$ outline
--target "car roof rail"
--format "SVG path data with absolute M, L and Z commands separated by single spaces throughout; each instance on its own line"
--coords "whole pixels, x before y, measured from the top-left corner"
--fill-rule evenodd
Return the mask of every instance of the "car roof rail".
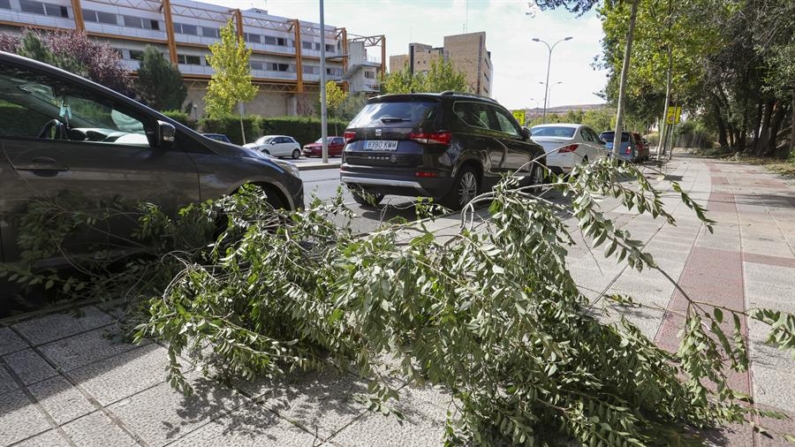
M 498 103 L 495 99 L 488 97 L 472 93 L 460 92 L 452 90 L 442 91 L 441 94 L 443 96 L 453 96 L 451 95 L 459 96 L 475 98 L 489 101 L 494 103 Z

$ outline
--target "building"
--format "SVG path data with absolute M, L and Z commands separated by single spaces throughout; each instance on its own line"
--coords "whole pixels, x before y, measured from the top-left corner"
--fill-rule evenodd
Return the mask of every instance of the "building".
M 237 33 L 253 51 L 250 60 L 253 80 L 261 90 L 256 99 L 245 105 L 247 113 L 274 116 L 306 114 L 314 109 L 319 94 L 321 45 L 325 46 L 327 79 L 336 81 L 351 92 L 378 93 L 379 80 L 385 70 L 385 36 L 354 36 L 348 34 L 346 29 L 327 25 L 322 31 L 319 24 L 270 15 L 266 11 L 254 8 L 242 10 L 188 0 L 48 0 L 44 2 L 32 0 L 0 0 L 0 31 L 18 32 L 25 27 L 48 30 L 69 29 L 83 30 L 92 38 L 106 42 L 119 51 L 127 68 L 137 70 L 145 45 L 155 45 L 180 69 L 188 87 L 187 103 L 194 104 L 194 116 L 201 117 L 204 109 L 203 99 L 212 70 L 207 61 L 209 45 L 219 40 L 219 30 L 231 20 L 235 25 Z M 380 58 L 368 56 L 367 49 L 380 46 Z
M 429 45 L 418 43 L 410 43 L 408 54 L 390 56 L 390 72 L 402 70 L 406 64 L 412 73 L 418 73 L 427 72 L 434 61 L 442 58 L 450 62 L 454 68 L 464 73 L 465 77 L 473 92 L 485 96 L 491 97 L 493 68 L 491 60 L 491 54 L 486 48 L 486 32 L 477 32 L 444 37 L 444 47 L 433 47 Z

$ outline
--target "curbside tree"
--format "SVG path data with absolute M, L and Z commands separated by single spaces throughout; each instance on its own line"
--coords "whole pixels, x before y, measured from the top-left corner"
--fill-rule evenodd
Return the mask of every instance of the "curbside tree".
M 187 96 L 187 89 L 179 69 L 164 57 L 163 53 L 153 46 L 146 45 L 137 75 L 135 86 L 140 98 L 149 106 L 159 111 L 174 110 L 180 110 Z

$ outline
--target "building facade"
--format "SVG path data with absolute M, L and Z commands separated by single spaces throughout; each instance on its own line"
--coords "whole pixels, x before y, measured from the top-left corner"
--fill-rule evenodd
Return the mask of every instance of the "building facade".
M 245 104 L 246 112 L 266 116 L 280 116 L 310 113 L 317 102 L 321 75 L 320 66 L 321 46 L 325 47 L 327 80 L 335 80 L 351 92 L 377 93 L 385 65 L 385 36 L 349 36 L 346 29 L 327 25 L 323 31 L 319 24 L 270 15 L 266 11 L 254 8 L 242 10 L 188 0 L 0 0 L 0 31 L 20 32 L 22 28 L 35 28 L 47 30 L 74 29 L 85 31 L 90 38 L 106 42 L 121 54 L 125 65 L 131 70 L 136 71 L 146 45 L 156 46 L 179 68 L 188 87 L 187 103 L 194 104 L 192 113 L 196 117 L 203 116 L 205 88 L 213 72 L 206 58 L 210 53 L 208 46 L 220 40 L 219 30 L 229 22 L 233 22 L 237 33 L 253 51 L 250 60 L 252 77 L 260 92 L 255 100 Z M 367 50 L 380 46 L 380 58 L 368 56 Z
M 493 69 L 490 52 L 486 48 L 486 32 L 477 32 L 444 37 L 444 47 L 435 47 L 420 43 L 410 43 L 408 54 L 390 56 L 390 63 L 389 68 L 391 72 L 399 71 L 407 65 L 412 73 L 421 73 L 429 71 L 432 62 L 441 58 L 449 62 L 457 70 L 463 72 L 473 93 L 489 97 L 491 97 Z

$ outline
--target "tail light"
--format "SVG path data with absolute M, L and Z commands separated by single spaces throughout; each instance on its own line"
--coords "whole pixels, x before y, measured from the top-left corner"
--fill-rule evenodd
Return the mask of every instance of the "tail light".
M 452 139 L 452 132 L 419 132 L 415 133 L 413 132 L 408 135 L 409 139 L 425 144 L 436 144 L 449 145 Z
M 631 154 L 632 150 L 633 149 L 631 145 L 629 145 L 626 150 L 627 155 L 628 154 Z
M 557 153 L 565 153 L 574 152 L 578 148 L 579 144 L 573 144 L 566 146 L 559 149 Z
M 345 131 L 343 135 L 343 137 L 345 141 L 346 145 L 348 143 L 356 137 L 356 132 L 352 131 Z
M 415 174 L 416 177 L 421 178 L 429 178 L 438 177 L 438 173 L 434 172 L 424 171 L 417 171 Z

